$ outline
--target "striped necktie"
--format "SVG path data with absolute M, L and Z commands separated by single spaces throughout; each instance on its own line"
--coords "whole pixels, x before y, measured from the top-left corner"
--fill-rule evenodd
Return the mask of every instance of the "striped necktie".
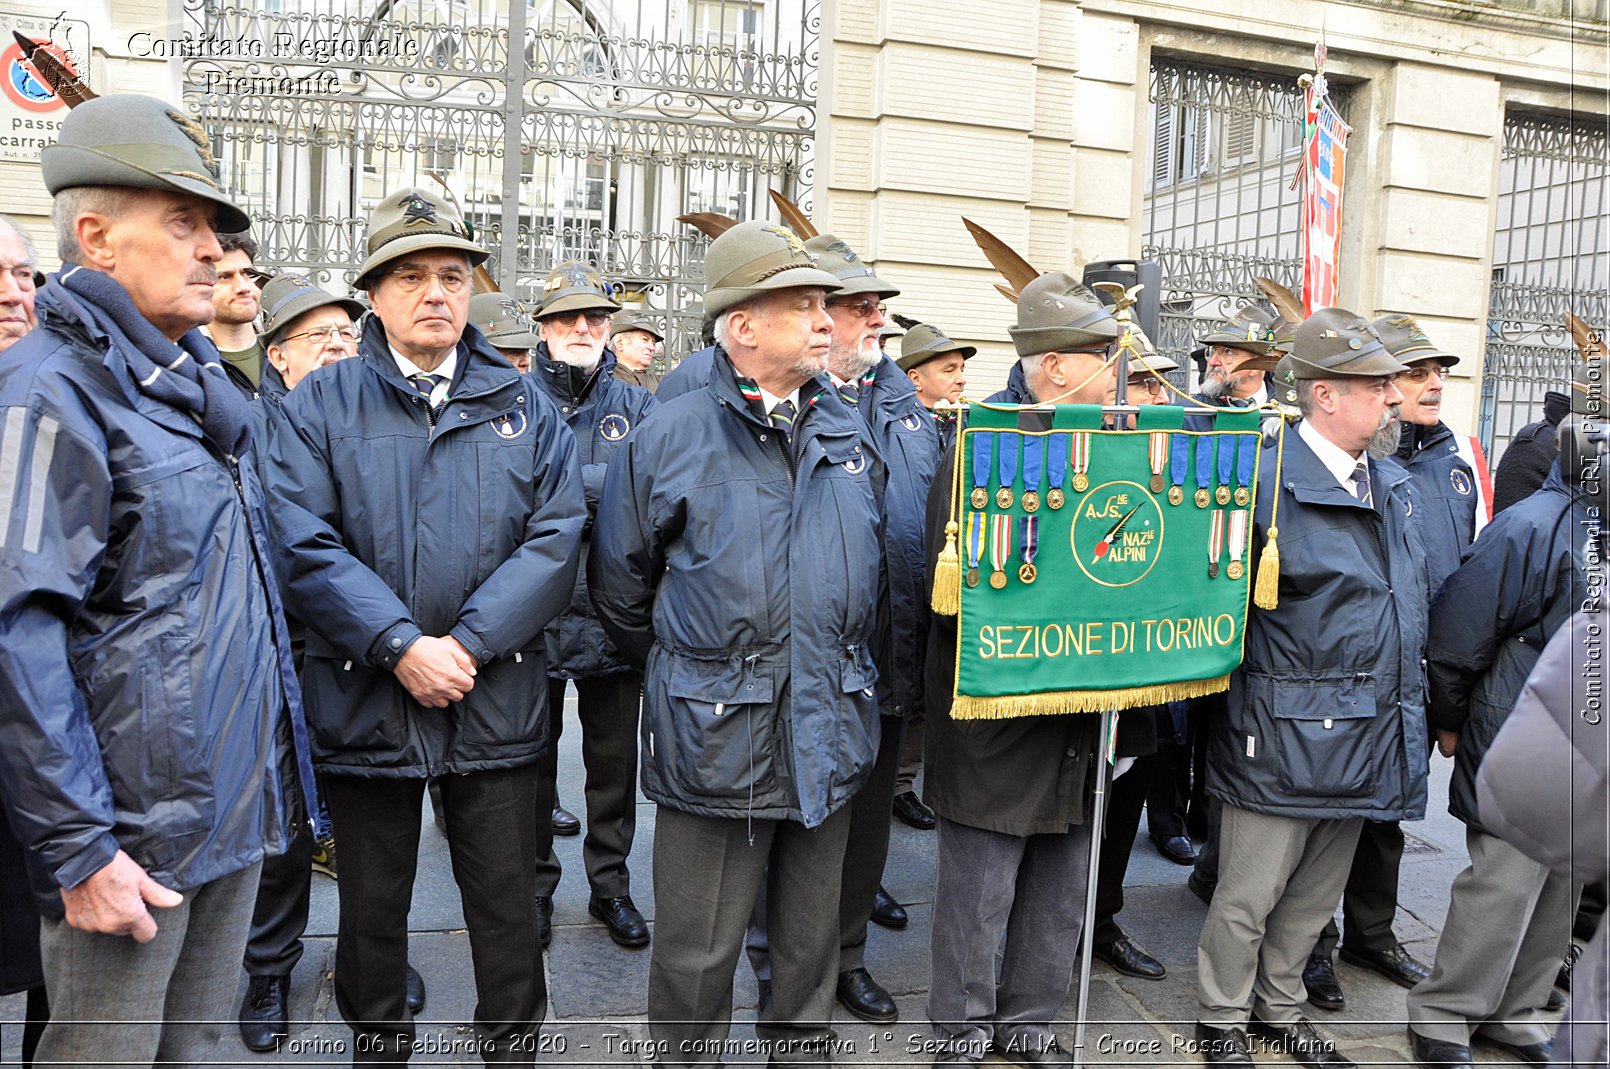
M 1365 461 L 1361 460 L 1356 463 L 1353 473 L 1354 487 L 1354 492 L 1357 499 L 1368 507 L 1373 507 L 1372 495 L 1367 466 Z
M 439 415 L 445 404 L 445 397 L 442 405 L 433 404 L 432 399 L 437 384 L 446 381 L 444 376 L 428 373 L 416 373 L 408 376 L 409 380 L 414 386 L 419 395 L 425 400 L 433 418 Z
M 852 407 L 858 407 L 861 394 L 860 387 L 857 383 L 849 382 L 838 387 L 838 391 L 843 401 Z
M 783 399 L 777 403 L 771 411 L 769 417 L 771 422 L 782 434 L 785 440 L 790 440 L 797 411 L 794 402 L 790 399 Z

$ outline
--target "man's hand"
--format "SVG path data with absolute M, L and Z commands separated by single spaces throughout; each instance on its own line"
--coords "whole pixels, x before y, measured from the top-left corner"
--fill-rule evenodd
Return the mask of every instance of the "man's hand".
M 74 928 L 95 933 L 132 936 L 138 943 L 147 943 L 155 937 L 159 928 L 147 907 L 172 908 L 182 904 L 183 896 L 151 879 L 144 869 L 123 851 L 119 850 L 113 860 L 76 887 L 59 891 L 64 903 L 67 923 Z
M 472 689 L 477 668 L 473 657 L 454 639 L 421 636 L 408 649 L 400 659 L 393 672 L 418 703 L 431 708 L 446 708 L 451 702 L 460 700 Z
M 1437 735 L 1438 752 L 1444 757 L 1450 758 L 1454 756 L 1459 736 L 1457 732 L 1438 730 Z

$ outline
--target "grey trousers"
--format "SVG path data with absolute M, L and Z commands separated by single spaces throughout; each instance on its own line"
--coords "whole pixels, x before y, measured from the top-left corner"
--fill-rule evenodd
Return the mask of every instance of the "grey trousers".
M 765 880 L 774 996 L 756 1026 L 757 1037 L 770 1044 L 773 1064 L 827 1061 L 819 1046 L 829 1038 L 839 945 L 839 880 L 850 822 L 848 807 L 842 807 L 814 830 L 790 821 L 695 816 L 662 805 L 657 808 L 653 860 L 656 921 L 648 990 L 649 1034 L 668 1049 L 658 1060 L 665 1065 L 722 1064 L 723 1044 L 730 1030 L 734 971 L 759 888 Z
M 1051 1023 L 1066 999 L 1071 984 L 1083 918 L 1090 847 L 1089 826 L 1077 825 L 1065 833 L 1014 837 L 940 818 L 931 947 L 931 982 L 927 1011 L 939 1042 L 950 1051 L 981 1057 L 988 1043 L 1021 1052 L 1041 1051 L 1052 1037 Z
M 249 931 L 261 865 L 255 865 L 184 892 L 184 902 L 170 910 L 151 910 L 159 930 L 153 940 L 141 945 L 132 938 L 82 932 L 62 920 L 44 919 L 41 923 L 41 952 L 52 1013 L 36 1054 L 37 1069 L 58 1065 L 163 1064 L 165 1068 L 213 1063 L 224 1026 L 233 1024 L 239 965 Z
M 1321 930 L 1334 913 L 1346 883 L 1363 820 L 1318 820 L 1260 814 L 1226 803 L 1222 805 L 1218 884 L 1201 932 L 1198 953 L 1198 1020 L 1217 1028 L 1244 1028 L 1252 1011 L 1269 1024 L 1288 1024 L 1302 1017 L 1307 994 L 1300 975 Z
M 1554 1028 L 1542 1011 L 1570 936 L 1578 888 L 1502 840 L 1469 827 L 1466 834 L 1470 863 L 1453 881 L 1447 917 L 1439 939 L 1431 977 L 1407 993 L 1407 1015 L 1412 1030 L 1425 1037 L 1464 1045 L 1476 1029 L 1501 1042 L 1532 1045 L 1548 1039 Z

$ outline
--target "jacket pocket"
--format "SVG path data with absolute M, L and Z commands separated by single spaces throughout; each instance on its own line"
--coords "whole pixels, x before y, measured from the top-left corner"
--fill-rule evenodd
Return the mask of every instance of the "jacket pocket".
M 1345 678 L 1274 682 L 1271 708 L 1279 794 L 1299 798 L 1346 798 L 1368 796 L 1374 791 L 1376 761 L 1374 751 L 1376 704 L 1373 683 L 1364 675 Z
M 839 756 L 836 783 L 850 783 L 870 769 L 876 759 L 881 734 L 880 711 L 877 698 L 878 669 L 870 650 L 865 645 L 852 645 L 845 648 L 840 665 L 840 688 L 845 710 L 839 735 Z
M 449 757 L 487 758 L 499 756 L 499 750 L 519 751 L 545 744 L 548 736 L 547 697 L 547 660 L 541 651 L 527 649 L 479 667 L 472 690 L 450 710 L 458 717 L 457 746 L 459 751 Z
M 305 713 L 316 752 L 320 757 L 355 751 L 391 751 L 399 749 L 406 730 L 399 684 L 392 675 L 365 668 L 355 662 L 313 655 L 311 640 L 303 671 L 303 692 Z
M 777 779 L 776 718 L 772 670 L 747 659 L 716 661 L 696 660 L 672 655 L 667 669 L 665 714 L 657 727 L 661 747 L 667 734 L 672 742 L 670 755 L 655 748 L 660 762 L 668 762 L 670 772 L 694 798 L 746 798 L 772 788 Z

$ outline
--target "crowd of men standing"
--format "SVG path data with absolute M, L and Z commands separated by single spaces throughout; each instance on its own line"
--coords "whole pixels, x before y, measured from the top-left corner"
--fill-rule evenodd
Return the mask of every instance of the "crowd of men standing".
M 474 962 L 476 1048 L 487 1062 L 532 1065 L 547 1007 L 542 958 L 561 872 L 551 839 L 579 826 L 555 793 L 565 690 L 578 691 L 590 913 L 623 948 L 651 944 L 630 876 L 638 785 L 656 808 L 648 1030 L 670 1065 L 721 1061 L 741 953 L 760 979 L 759 1035 L 775 1065 L 831 1061 L 833 1007 L 881 1024 L 899 1013 L 863 957 L 868 923 L 905 923 L 882 884 L 891 816 L 939 829 L 928 1017 L 938 1065 L 1070 1063 L 1052 1028 L 1074 974 L 1103 745 L 1088 715 L 956 721 L 946 705 L 955 621 L 930 611 L 932 572 L 945 533 L 958 400 L 972 349 L 913 322 L 895 360 L 882 351 L 886 301 L 899 295 L 842 240 L 757 221 L 736 224 L 709 246 L 704 311 L 714 341 L 661 380 L 651 371 L 659 331 L 586 264 L 555 267 L 536 308 L 473 289 L 486 257 L 452 203 L 423 189 L 396 190 L 373 209 L 353 300 L 257 264 L 246 216 L 218 186 L 199 126 L 160 100 L 116 95 L 78 106 L 42 159 L 63 266 L 38 293 L 27 239 L 0 227 L 0 569 L 0 792 L 19 846 L 0 841 L 8 906 L 30 880 L 38 948 L 28 1052 L 36 1064 L 207 1063 L 245 964 L 241 1038 L 260 1051 L 283 1039 L 314 863 L 340 874 L 334 988 L 355 1064 L 407 1062 L 427 992 L 406 940 L 426 796 L 445 832 Z M 1102 874 L 1092 952 L 1125 974 L 1161 980 L 1166 970 L 1116 924 L 1129 842 L 1148 803 L 1158 844 L 1211 903 L 1198 951 L 1196 1049 L 1209 1064 L 1248 1064 L 1257 1031 L 1305 1066 L 1352 1066 L 1306 1014 L 1343 1005 L 1325 925 L 1345 900 L 1343 956 L 1409 987 L 1409 1042 L 1421 1065 L 1469 1064 L 1473 1037 L 1539 1063 L 1551 1053 L 1546 1000 L 1569 936 L 1577 885 L 1503 840 L 1474 779 L 1544 646 L 1582 604 L 1599 559 L 1591 536 L 1603 375 L 1584 367 L 1546 481 L 1475 540 L 1475 487 L 1438 409 L 1450 363 L 1411 319 L 1324 309 L 1287 332 L 1250 305 L 1209 340 L 1199 411 L 1265 401 L 1270 381 L 1301 415 L 1261 474 L 1251 553 L 1279 544 L 1278 602 L 1249 616 L 1245 661 L 1219 701 L 1135 710 L 1107 831 L 1126 840 Z M 1019 359 L 997 402 L 1112 404 L 1119 323 L 1076 277 L 1050 271 L 1022 288 L 1010 334 Z M 1429 968 L 1391 934 L 1403 821 L 1424 817 L 1432 741 L 1456 762 L 1453 811 L 1469 825 L 1470 868 L 1455 883 L 1448 927 Z M 1130 403 L 1168 403 L 1156 354 L 1129 370 Z M 926 722 L 924 797 L 912 792 L 907 724 Z

